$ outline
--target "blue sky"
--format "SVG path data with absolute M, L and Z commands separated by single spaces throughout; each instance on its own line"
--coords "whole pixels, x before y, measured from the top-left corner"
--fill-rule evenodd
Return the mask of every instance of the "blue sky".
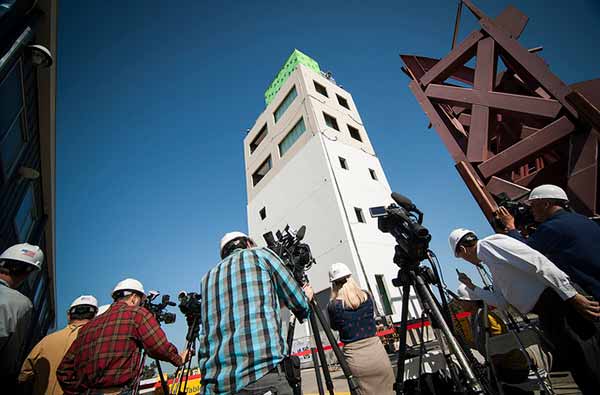
M 424 2 L 381 1 L 373 4 L 356 1 L 260 2 L 205 1 L 151 2 L 147 1 L 60 1 L 59 26 L 57 117 L 57 260 L 58 326 L 64 325 L 67 305 L 79 294 L 95 294 L 101 303 L 110 303 L 110 289 L 125 276 L 139 278 L 146 287 L 174 295 L 180 290 L 197 290 L 201 276 L 218 261 L 218 242 L 224 231 L 247 229 L 242 139 L 264 107 L 263 92 L 294 47 L 314 58 L 352 94 L 393 189 L 409 197 L 426 213 L 425 222 L 433 234 L 432 248 L 438 253 L 449 287 L 456 288 L 454 268 L 473 273 L 468 266 L 448 254 L 447 235 L 456 226 L 467 226 L 485 235 L 491 230 L 454 168 L 450 157 L 407 87 L 409 80 L 401 71 L 400 52 L 441 58 L 449 51 L 457 1 L 435 0 Z M 521 40 L 526 47 L 545 46 L 541 55 L 567 84 L 598 77 L 600 26 L 600 4 L 595 0 L 572 0 L 568 2 L 524 1 L 513 2 L 531 18 Z M 490 16 L 497 16 L 509 1 L 480 0 L 475 3 Z M 183 345 L 185 321 L 180 314 L 177 322 L 166 330 L 177 346 Z M 476 27 L 474 17 L 464 11 L 460 39 Z

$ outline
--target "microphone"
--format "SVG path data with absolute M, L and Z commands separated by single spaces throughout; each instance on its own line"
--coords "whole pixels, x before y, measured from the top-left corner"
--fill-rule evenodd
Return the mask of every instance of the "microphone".
M 269 247 L 275 245 L 276 242 L 272 232 L 268 232 L 264 234 L 263 233 L 263 237 Z
M 392 198 L 396 203 L 404 208 L 409 211 L 412 211 L 416 209 L 416 207 L 409 198 L 406 197 L 396 192 L 392 192 L 391 196 Z
M 306 226 L 304 225 L 302 225 L 298 230 L 296 233 L 296 237 L 298 241 L 300 241 L 304 238 L 306 230 Z

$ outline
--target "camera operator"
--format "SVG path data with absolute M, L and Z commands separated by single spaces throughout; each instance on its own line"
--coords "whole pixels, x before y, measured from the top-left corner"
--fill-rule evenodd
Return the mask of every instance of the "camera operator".
M 82 295 L 74 300 L 67 311 L 68 323 L 66 327 L 43 338 L 30 352 L 23 364 L 18 380 L 24 388 L 31 384 L 33 388 L 32 395 L 62 395 L 63 392 L 56 378 L 56 370 L 67 351 L 76 338 L 80 328 L 96 316 L 98 309 L 97 299 L 90 295 Z
M 284 358 L 289 351 L 284 338 L 283 325 L 280 313 L 280 302 L 284 303 L 300 320 L 307 318 L 310 311 L 308 300 L 313 298 L 312 288 L 308 285 L 301 289 L 277 255 L 267 248 L 258 248 L 248 236 L 240 232 L 232 232 L 224 235 L 220 244 L 221 262 L 207 273 L 201 280 L 202 307 L 201 312 L 201 322 L 203 333 L 199 348 L 199 363 L 202 379 L 202 389 L 205 394 L 220 394 L 231 393 L 248 394 L 273 392 L 279 395 L 292 394 L 291 386 L 287 382 L 283 364 Z
M 41 268 L 44 256 L 39 247 L 25 243 L 11 246 L 0 255 L 0 382 L 5 393 L 14 393 L 13 388 L 16 384 L 17 377 L 22 359 L 24 357 L 23 350 L 31 323 L 33 308 L 31 301 L 25 296 L 16 290 L 27 278 L 31 273 Z
M 534 219 L 541 225 L 526 240 L 515 227 L 515 220 L 506 208 L 500 207 L 497 213 L 497 217 L 505 226 L 508 235 L 522 241 L 548 258 L 586 292 L 593 296 L 595 300 L 600 301 L 600 226 L 585 216 L 571 212 L 565 209 L 568 203 L 568 198 L 564 190 L 554 185 L 541 185 L 532 190 L 528 199 Z
M 376 334 L 376 324 L 374 316 L 374 301 L 369 293 L 361 289 L 352 278 L 350 269 L 343 263 L 335 263 L 330 267 L 329 276 L 331 284 L 331 299 L 327 308 L 331 328 L 340 332 L 340 339 L 345 345 L 343 349 L 344 356 L 353 374 L 357 378 L 360 394 L 371 394 L 392 395 L 395 378 L 389 358 L 379 338 Z
M 147 310 L 141 306 L 145 298 L 143 286 L 138 280 L 128 278 L 118 283 L 112 293 L 114 302 L 107 311 L 80 329 L 78 337 L 70 347 L 57 370 L 57 377 L 65 394 L 107 395 L 112 394 L 129 395 L 136 384 L 140 371 L 141 347 L 153 358 L 169 362 L 179 367 L 187 357 L 186 351 L 179 355 L 175 346 L 169 342 L 154 316 Z
M 578 293 L 570 283 L 568 276 L 540 253 L 521 242 L 505 235 L 497 234 L 479 240 L 472 231 L 460 228 L 453 231 L 449 237 L 450 247 L 455 255 L 477 266 L 483 262 L 490 270 L 492 274 L 494 291 L 484 290 L 474 285 L 467 275 L 460 273 L 459 280 L 464 284 L 478 297 L 484 300 L 496 300 L 495 306 L 505 309 L 508 302 L 523 314 L 534 312 L 539 316 L 540 326 L 542 331 L 555 348 L 557 358 L 561 358 L 572 373 L 574 379 L 584 394 L 595 394 L 600 386 L 600 340 L 598 324 L 594 321 L 600 316 L 600 305 Z

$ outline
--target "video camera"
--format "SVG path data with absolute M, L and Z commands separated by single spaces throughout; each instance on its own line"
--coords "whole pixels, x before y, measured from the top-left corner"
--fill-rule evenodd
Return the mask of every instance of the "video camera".
M 163 322 L 167 324 L 175 323 L 176 317 L 175 313 L 171 313 L 166 311 L 167 306 L 175 306 L 176 304 L 170 301 L 170 296 L 166 294 L 162 296 L 161 303 L 152 303 L 161 293 L 157 291 L 153 290 L 146 295 L 146 299 L 143 305 L 149 312 L 153 314 L 159 323 Z
M 305 285 L 308 281 L 306 272 L 315 262 L 308 244 L 301 242 L 305 236 L 306 226 L 302 226 L 296 231 L 292 230 L 288 224 L 282 232 L 278 230 L 275 234 L 277 239 L 274 237 L 272 232 L 268 232 L 262 235 L 268 247 L 276 253 L 283 261 L 287 268 L 292 274 L 298 284 Z
M 190 318 L 200 317 L 201 313 L 201 303 L 202 299 L 200 293 L 181 291 L 178 296 L 179 304 L 179 308 L 182 313 L 189 319 Z
M 499 207 L 504 206 L 515 219 L 515 226 L 520 229 L 526 230 L 536 224 L 530 206 L 517 200 L 511 200 L 504 191 L 497 196 L 496 200 Z M 494 226 L 502 229 L 506 226 L 496 218 Z
M 422 225 L 423 219 L 423 213 L 407 198 L 400 194 L 393 192 L 391 196 L 395 202 L 387 207 L 382 206 L 369 208 L 372 218 L 378 218 L 378 228 L 383 232 L 392 234 L 397 241 L 394 263 L 400 266 L 405 264 L 417 266 L 423 260 L 427 259 L 427 254 L 431 237 L 428 229 Z

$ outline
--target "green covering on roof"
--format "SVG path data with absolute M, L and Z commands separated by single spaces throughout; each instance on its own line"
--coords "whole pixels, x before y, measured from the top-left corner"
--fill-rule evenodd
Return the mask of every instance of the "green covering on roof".
M 296 49 L 295 49 L 289 57 L 267 89 L 264 94 L 266 104 L 268 105 L 279 91 L 281 87 L 287 80 L 298 64 L 302 64 L 318 72 L 320 71 L 318 63 L 313 59 Z

